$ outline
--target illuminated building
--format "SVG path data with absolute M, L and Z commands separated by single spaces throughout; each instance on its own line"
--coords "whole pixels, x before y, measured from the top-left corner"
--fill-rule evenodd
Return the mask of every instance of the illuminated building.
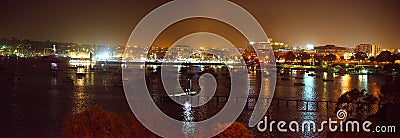
M 158 46 L 152 46 L 150 50 L 150 59 L 162 59 L 164 57 L 168 50 L 168 48 L 166 48 Z
M 92 68 L 95 63 L 96 62 L 92 61 L 92 53 L 86 52 L 70 52 L 70 59 L 69 64 L 70 62 L 70 67 L 83 67 Z
M 85 52 L 70 52 L 70 55 L 71 59 L 76 60 L 80 59 L 81 60 L 91 60 L 91 53 Z
M 273 39 L 271 38 L 269 38 L 269 43 L 272 48 L 274 51 L 278 51 L 280 49 L 287 49 L 288 47 L 288 45 L 282 42 L 273 41 Z
M 171 51 L 168 53 L 170 53 L 176 58 L 189 58 L 189 57 L 193 52 L 192 48 L 190 46 L 184 45 L 176 45 L 172 47 L 168 50 Z
M 344 52 L 343 58 L 346 60 L 350 60 L 354 54 L 355 53 L 347 52 L 345 54 Z
M 367 53 L 368 57 L 376 57 L 381 51 L 381 49 L 379 45 L 365 44 L 360 44 L 356 46 L 356 51 L 358 52 L 362 52 Z

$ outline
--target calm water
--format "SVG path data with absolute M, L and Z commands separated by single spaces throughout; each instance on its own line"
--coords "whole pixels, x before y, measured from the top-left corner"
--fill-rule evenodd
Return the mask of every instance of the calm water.
M 55 75 L 51 73 L 49 61 L 36 61 L 23 59 L 17 60 L 2 59 L 0 62 L 0 108 L 2 112 L 0 116 L 0 135 L 5 136 L 62 136 L 62 120 L 66 115 L 83 111 L 90 105 L 98 104 L 113 112 L 124 114 L 130 111 L 121 85 L 121 74 L 116 71 L 104 72 L 92 72 L 83 77 L 76 77 L 74 69 L 68 69 L 66 64 L 60 63 L 59 64 L 61 70 Z M 365 89 L 370 93 L 378 95 L 380 86 L 384 84 L 384 76 L 352 75 L 334 75 L 334 82 L 324 82 L 321 77 L 312 77 L 298 72 L 292 71 L 290 80 L 281 80 L 279 74 L 278 77 L 274 98 L 283 99 L 323 100 L 334 101 L 343 93 L 352 89 Z M 270 107 L 271 113 L 270 115 L 273 120 L 295 120 L 299 121 L 306 120 L 312 120 L 319 121 L 327 118 L 326 109 L 315 105 L 309 105 L 311 109 L 315 109 L 319 112 L 303 112 L 297 111 L 297 108 L 306 108 L 303 103 L 298 107 L 291 105 L 286 107 L 274 105 Z M 194 110 L 194 120 L 203 120 L 208 118 L 217 113 L 224 106 L 224 100 L 218 103 L 214 100 L 202 107 Z M 172 101 L 160 102 L 156 102 L 158 106 L 167 114 L 174 118 L 181 120 L 185 120 L 184 112 L 181 106 L 176 105 Z M 146 74 L 151 78 L 148 82 L 149 86 L 148 88 L 152 94 L 163 94 L 163 89 L 160 83 L 156 67 L 154 67 Z M 225 95 L 229 93 L 230 87 L 230 82 L 223 73 L 222 69 L 217 69 L 216 79 L 218 84 L 216 95 Z M 323 136 L 325 134 L 300 133 L 296 134 L 262 133 L 251 127 L 250 131 L 258 136 L 306 136 L 319 135 Z M 257 78 L 257 73 L 248 74 L 252 88 L 251 94 L 258 90 L 256 85 L 260 83 Z M 246 109 L 237 121 L 247 122 L 252 112 L 250 109 Z M 181 86 L 186 88 L 190 86 L 187 81 L 182 81 Z M 304 87 L 293 86 L 294 83 L 305 83 Z M 183 80 L 189 76 L 183 73 L 179 76 Z M 201 71 L 205 66 L 197 66 L 195 70 Z M 196 89 L 197 86 L 195 81 L 193 81 L 192 89 Z M 299 76 L 305 79 L 294 79 Z M 317 73 L 317 75 L 323 76 L 323 73 Z M 68 77 L 75 81 L 68 81 Z M 251 106 L 252 102 L 248 104 Z

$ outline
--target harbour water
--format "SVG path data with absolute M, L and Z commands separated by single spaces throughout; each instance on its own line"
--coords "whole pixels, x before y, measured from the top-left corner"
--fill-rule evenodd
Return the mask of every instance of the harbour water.
M 56 73 L 52 73 L 50 61 L 46 61 L 31 59 L 0 59 L 0 66 L 0 108 L 2 112 L 0 116 L 0 135 L 17 137 L 36 136 L 47 137 L 62 136 L 62 126 L 63 118 L 70 114 L 81 112 L 92 105 L 99 105 L 110 111 L 120 114 L 125 114 L 130 112 L 121 83 L 122 79 L 119 69 L 111 70 L 91 71 L 82 76 L 76 76 L 76 69 L 72 69 L 68 68 L 67 62 L 58 62 L 59 69 Z M 324 72 L 315 72 L 316 76 L 307 75 L 314 72 L 305 73 L 292 70 L 289 74 L 289 80 L 280 80 L 282 76 L 278 75 L 276 82 L 277 83 L 274 95 L 274 99 L 321 101 L 337 101 L 340 95 L 353 89 L 364 89 L 369 93 L 375 95 L 379 95 L 379 89 L 385 82 L 385 76 L 363 75 L 333 75 L 334 81 L 323 81 Z M 299 121 L 306 120 L 311 120 L 320 121 L 332 116 L 333 111 L 328 111 L 325 109 L 334 110 L 334 106 L 327 108 L 322 105 L 309 104 L 305 106 L 304 102 L 297 106 L 291 102 L 290 105 L 280 106 L 273 102 L 270 108 L 270 118 L 277 121 L 282 120 L 288 121 L 293 120 Z M 199 109 L 194 110 L 194 120 L 204 120 L 216 114 L 224 105 L 224 99 L 218 102 L 214 99 L 210 103 Z M 170 116 L 179 120 L 185 120 L 183 108 L 172 101 L 157 102 L 160 109 Z M 230 83 L 222 71 L 223 67 L 213 66 L 209 66 L 215 68 L 216 78 L 218 86 L 216 95 L 229 95 Z M 159 78 L 154 76 L 158 76 L 157 65 L 152 65 L 147 76 L 153 78 L 148 80 L 151 87 L 147 87 L 153 95 L 162 95 L 164 92 Z M 250 132 L 258 136 L 312 136 L 325 135 L 325 133 L 316 134 L 311 132 L 303 133 L 296 133 L 258 132 L 256 128 L 250 128 Z M 247 74 L 250 80 L 252 93 L 256 93 L 259 82 L 256 72 Z M 238 120 L 247 124 L 248 119 L 252 112 L 251 109 L 245 109 Z M 316 111 L 298 111 L 305 108 L 314 109 Z M 182 87 L 189 87 L 186 81 L 181 82 Z M 196 66 L 201 72 L 207 66 Z M 295 83 L 304 84 L 304 86 L 296 86 Z M 181 74 L 180 77 L 185 79 L 185 74 Z M 196 87 L 196 84 L 194 84 L 190 87 Z

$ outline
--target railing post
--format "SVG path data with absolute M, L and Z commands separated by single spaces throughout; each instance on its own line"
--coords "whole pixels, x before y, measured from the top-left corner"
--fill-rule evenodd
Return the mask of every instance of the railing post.
M 308 101 L 306 101 L 306 111 L 308 111 Z
M 280 100 L 278 98 L 277 101 L 277 106 L 279 107 Z

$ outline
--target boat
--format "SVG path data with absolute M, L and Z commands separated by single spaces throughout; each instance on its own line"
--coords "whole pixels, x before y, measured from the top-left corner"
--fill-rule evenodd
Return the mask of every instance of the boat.
M 51 70 L 55 71 L 58 70 L 59 70 L 58 65 L 57 63 L 51 63 Z

